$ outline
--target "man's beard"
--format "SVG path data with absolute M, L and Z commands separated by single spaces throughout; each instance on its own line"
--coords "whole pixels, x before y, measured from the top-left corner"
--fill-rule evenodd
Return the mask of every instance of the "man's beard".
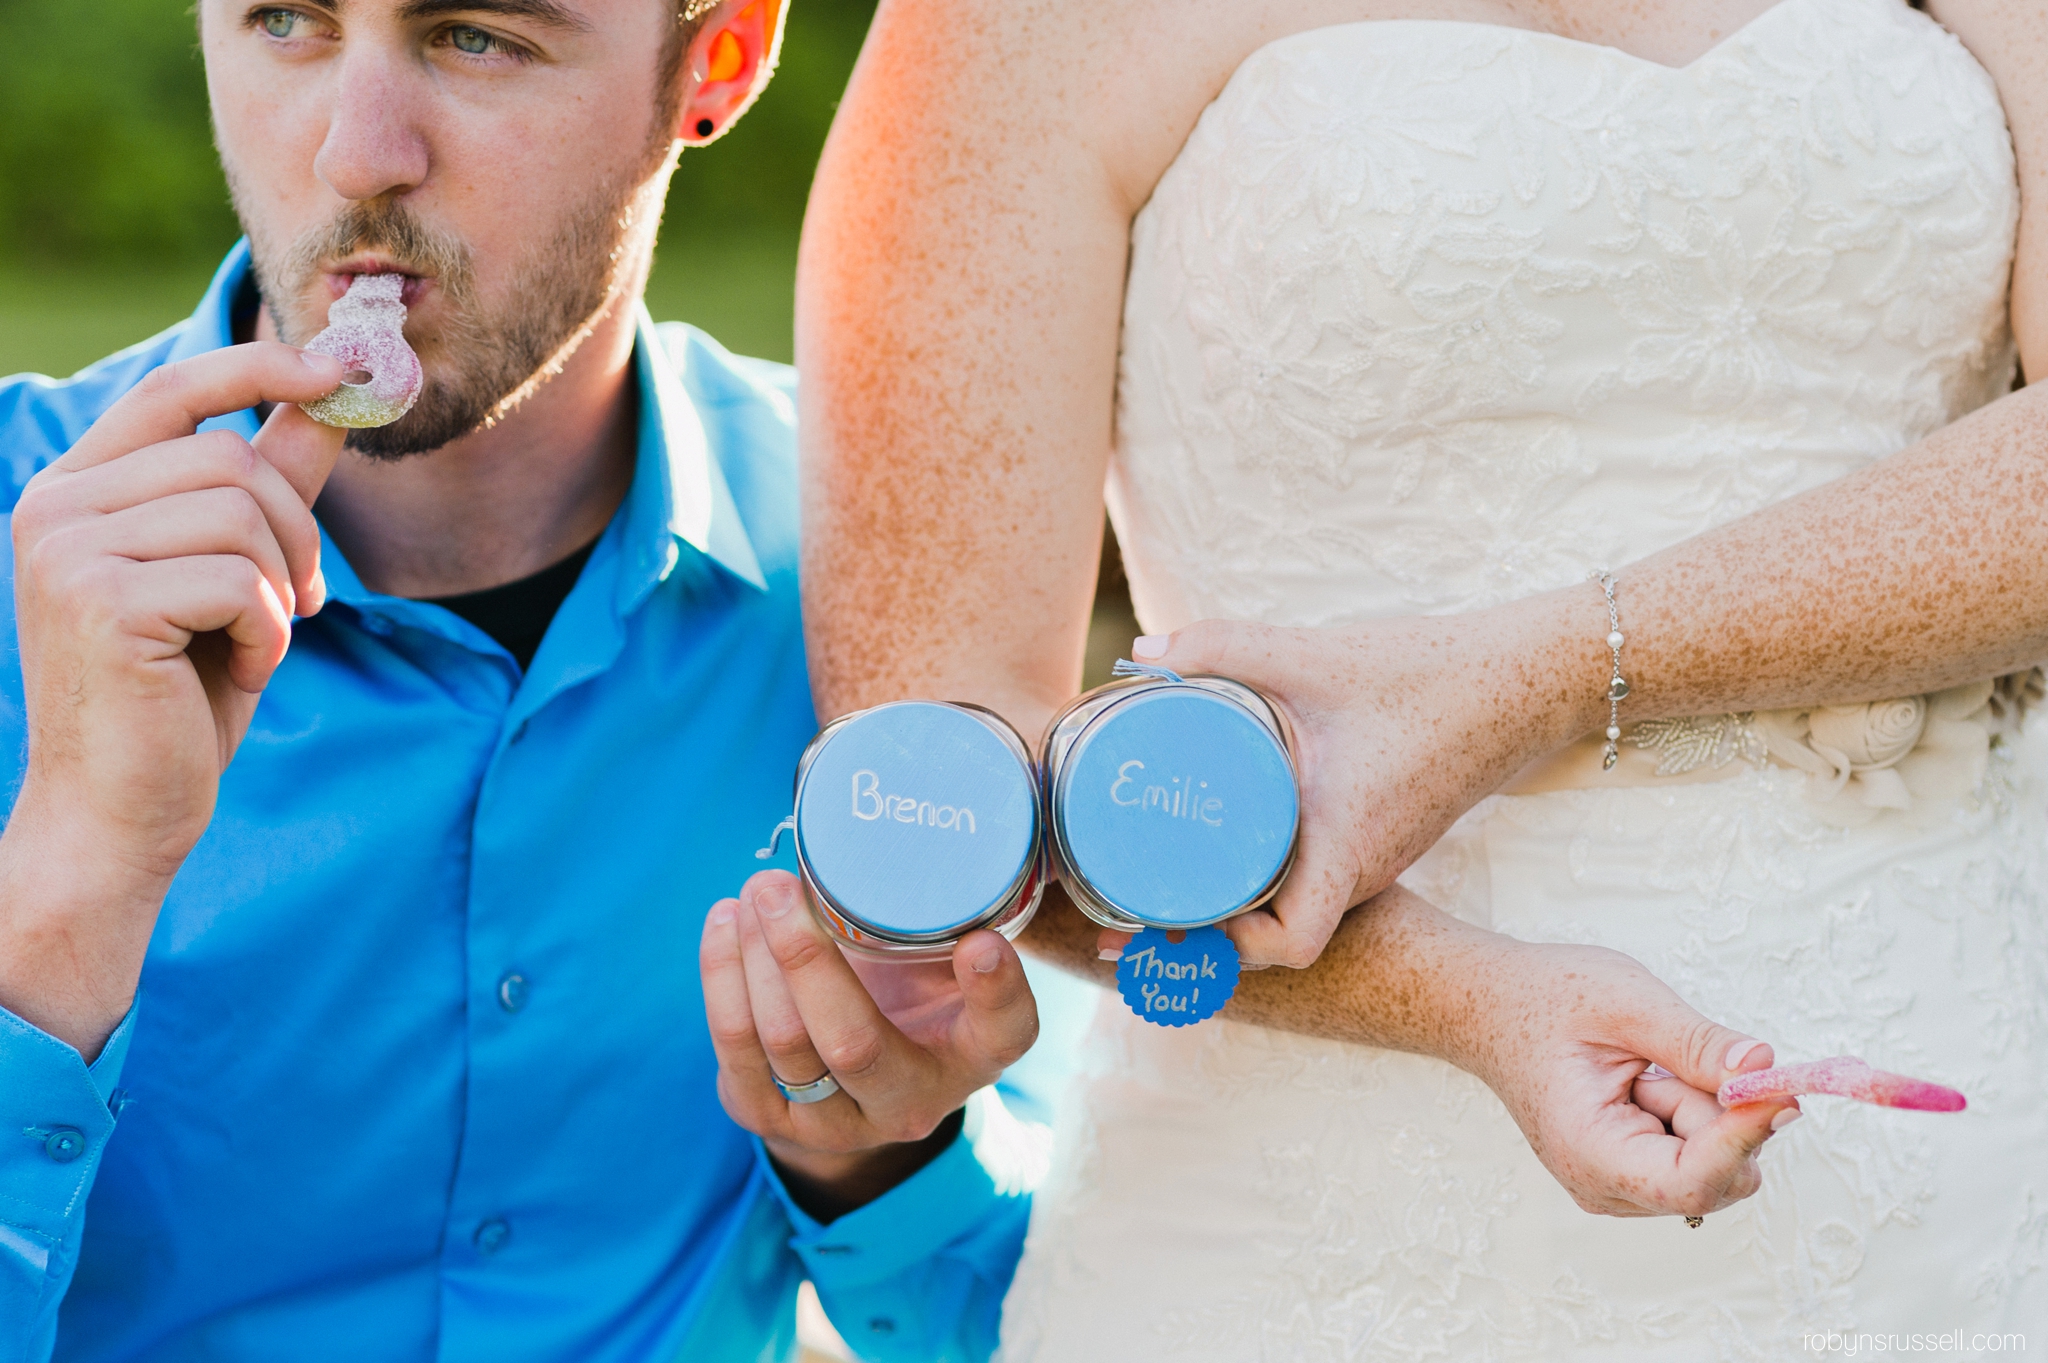
M 457 438 L 500 421 L 560 370 L 611 308 L 634 295 L 656 229 L 666 183 L 667 148 L 660 164 L 639 167 L 625 183 L 609 185 L 564 219 L 550 238 L 515 264 L 500 307 L 487 307 L 478 297 L 472 251 L 461 237 L 433 228 L 403 203 L 387 198 L 349 203 L 331 222 L 285 246 L 265 240 L 255 228 L 249 202 L 231 173 L 229 185 L 250 239 L 257 286 L 283 340 L 303 346 L 320 328 L 318 305 L 307 301 L 322 266 L 364 249 L 379 248 L 405 273 L 434 277 L 442 293 L 437 324 L 429 333 L 407 327 L 426 374 L 420 396 L 409 412 L 391 425 L 350 431 L 347 446 L 373 458 L 391 460 L 439 449 Z

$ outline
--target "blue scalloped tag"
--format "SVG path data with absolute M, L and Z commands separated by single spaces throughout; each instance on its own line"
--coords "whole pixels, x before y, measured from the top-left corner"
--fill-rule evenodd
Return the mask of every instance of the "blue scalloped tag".
M 1233 943 L 1219 927 L 1210 926 L 1187 930 L 1176 944 L 1164 930 L 1150 929 L 1138 933 L 1124 949 L 1117 967 L 1118 990 L 1127 1005 L 1142 1018 L 1161 1026 L 1178 1027 L 1200 1022 L 1215 1014 L 1233 994 L 1240 976 L 1239 955 Z

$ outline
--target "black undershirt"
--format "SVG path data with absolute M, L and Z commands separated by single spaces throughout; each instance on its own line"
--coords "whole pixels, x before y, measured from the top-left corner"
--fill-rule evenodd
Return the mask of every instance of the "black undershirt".
M 514 656 L 523 672 L 528 669 L 556 612 L 574 586 L 595 544 L 595 539 L 558 562 L 527 577 L 488 589 L 446 597 L 425 598 L 431 603 L 449 610 L 482 630 Z

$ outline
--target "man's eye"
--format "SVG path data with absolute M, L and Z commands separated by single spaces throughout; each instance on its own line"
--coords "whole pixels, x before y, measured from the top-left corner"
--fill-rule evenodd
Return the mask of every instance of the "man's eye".
M 466 26 L 457 26 L 449 31 L 450 42 L 456 49 L 470 55 L 487 55 L 495 45 L 495 39 L 487 33 L 477 28 Z
M 257 23 L 268 35 L 278 38 L 289 38 L 293 35 L 302 16 L 290 11 L 282 10 L 268 10 L 257 15 Z

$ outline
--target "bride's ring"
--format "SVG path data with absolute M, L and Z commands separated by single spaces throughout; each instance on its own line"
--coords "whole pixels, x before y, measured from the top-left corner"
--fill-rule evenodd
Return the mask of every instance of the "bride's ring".
M 1703 1225 L 1704 1219 L 1704 1215 L 1688 1215 L 1683 1218 L 1687 1226 L 1692 1229 L 1700 1229 Z
M 803 1105 L 824 1101 L 840 1091 L 839 1084 L 829 1071 L 821 1077 L 808 1083 L 790 1084 L 786 1083 L 771 1071 L 771 1079 L 784 1098 L 792 1104 Z

